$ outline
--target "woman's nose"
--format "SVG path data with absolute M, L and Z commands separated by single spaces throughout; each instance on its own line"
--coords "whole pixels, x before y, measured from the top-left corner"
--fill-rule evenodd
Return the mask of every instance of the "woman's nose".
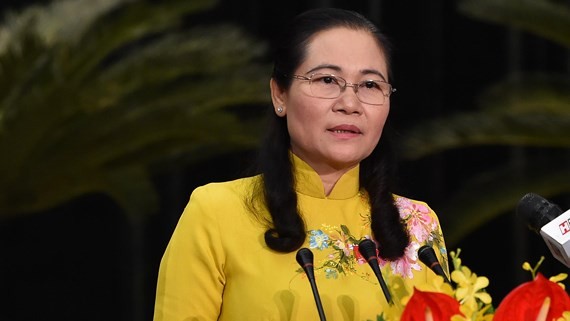
M 339 97 L 335 103 L 333 110 L 343 112 L 350 114 L 356 113 L 358 114 L 362 113 L 362 104 L 357 96 L 357 89 L 356 85 L 347 83 L 347 87 L 352 87 L 353 90 L 344 90 Z

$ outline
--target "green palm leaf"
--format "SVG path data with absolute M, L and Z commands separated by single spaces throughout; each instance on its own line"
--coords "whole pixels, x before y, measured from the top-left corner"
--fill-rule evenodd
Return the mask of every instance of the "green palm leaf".
M 0 154 L 11 156 L 0 158 L 0 215 L 12 215 L 45 209 L 87 193 L 107 193 L 131 215 L 151 213 L 157 209 L 157 196 L 151 183 L 149 167 L 169 159 L 193 162 L 231 152 L 255 147 L 260 133 L 260 109 L 270 101 L 267 91 L 269 66 L 257 62 L 265 53 L 267 47 L 233 25 L 186 26 L 182 23 L 215 5 L 214 1 L 169 0 L 158 2 L 117 2 L 105 10 L 93 10 L 95 16 L 85 19 L 93 22 L 74 34 L 59 34 L 47 42 L 31 22 L 22 27 L 0 56 Z M 54 12 L 59 6 L 39 12 Z
M 566 47 L 570 47 L 570 13 L 570 9 L 567 4 L 559 1 L 515 0 L 460 0 L 458 6 L 459 12 L 471 17 L 481 20 L 519 28 L 558 43 Z
M 472 182 L 466 179 L 458 193 L 450 196 L 440 214 L 448 232 L 446 239 L 450 245 L 456 244 L 465 236 L 496 217 L 513 211 L 520 197 L 530 191 L 536 192 L 545 197 L 550 197 L 570 193 L 570 169 L 563 160 L 568 156 L 564 154 L 570 147 L 570 102 L 568 91 L 556 86 L 513 86 L 511 82 L 505 82 L 493 87 L 483 95 L 481 101 L 487 106 L 480 112 L 462 113 L 447 117 L 438 118 L 413 128 L 404 136 L 401 153 L 406 159 L 413 160 L 450 150 L 503 146 L 507 148 L 524 148 L 529 149 L 552 161 L 538 164 L 532 157 L 527 156 L 523 164 L 528 164 L 523 168 L 491 168 L 476 174 Z M 555 164 L 562 164 L 562 168 L 557 168 Z
M 546 147 L 570 148 L 570 82 L 568 78 L 529 75 L 525 78 L 518 80 L 509 80 L 492 87 L 482 94 L 480 99 L 482 108 L 480 112 L 461 113 L 447 117 L 439 118 L 413 128 L 406 134 L 401 152 L 403 156 L 409 159 L 416 159 L 450 149 L 485 145 L 490 146 L 503 145 L 507 146 Z
M 524 168 L 524 172 L 515 166 L 491 170 L 478 174 L 476 178 L 464 184 L 460 190 L 449 199 L 440 211 L 446 217 L 441 221 L 446 227 L 446 242 L 451 245 L 455 245 L 464 237 L 501 215 L 512 215 L 518 202 L 522 196 L 531 191 L 545 197 L 550 197 L 570 192 L 570 169 L 566 166 L 561 166 L 557 164 L 549 163 L 542 166 L 531 166 Z
M 431 155 L 454 150 L 503 146 L 507 150 L 517 151 L 509 167 L 491 168 L 468 175 L 475 178 L 465 180 L 458 191 L 447 199 L 444 207 L 439 210 L 442 222 L 446 227 L 446 240 L 452 247 L 468 234 L 500 215 L 513 212 L 520 197 L 528 192 L 533 191 L 545 197 L 553 197 L 570 193 L 570 169 L 565 161 L 570 144 L 570 77 L 563 74 L 513 74 L 503 81 L 488 88 L 479 98 L 479 111 L 461 113 L 431 120 L 412 129 L 403 138 L 401 153 L 406 159 L 413 161 Z M 458 8 L 462 13 L 478 19 L 520 28 L 556 42 L 570 48 L 570 16 L 568 8 L 551 1 L 483 1 L 461 0 Z M 540 157 L 532 156 L 538 153 Z

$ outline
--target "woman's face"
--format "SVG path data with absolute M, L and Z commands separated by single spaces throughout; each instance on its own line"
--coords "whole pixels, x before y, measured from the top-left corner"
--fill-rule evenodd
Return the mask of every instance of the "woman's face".
M 308 81 L 304 80 L 294 79 L 289 90 L 283 91 L 271 80 L 272 97 L 277 116 L 287 117 L 287 124 L 291 140 L 292 152 L 309 164 L 318 172 L 340 170 L 345 170 L 353 167 L 369 155 L 378 143 L 389 112 L 390 102 L 387 96 L 383 105 L 373 105 L 360 102 L 352 87 L 346 87 L 338 98 L 328 99 L 312 97 Z M 294 74 L 308 77 L 314 73 L 333 74 L 343 78 L 349 83 L 358 83 L 364 80 L 383 80 L 388 81 L 386 60 L 383 52 L 372 35 L 362 30 L 354 30 L 341 27 L 316 33 L 307 47 L 306 58 Z M 278 107 L 284 108 L 281 113 L 277 112 Z

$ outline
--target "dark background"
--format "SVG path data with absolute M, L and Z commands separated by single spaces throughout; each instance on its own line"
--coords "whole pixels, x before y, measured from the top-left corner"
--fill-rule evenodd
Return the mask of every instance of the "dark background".
M 142 270 L 145 282 L 143 289 L 132 285 L 131 259 L 133 255 L 128 240 L 132 230 L 120 208 L 104 195 L 87 195 L 47 211 L 0 222 L 0 320 L 120 320 L 129 321 L 152 320 L 156 277 L 160 259 L 177 220 L 193 188 L 204 183 L 238 177 L 247 163 L 249 153 L 245 152 L 190 167 L 171 167 L 154 178 L 161 194 L 161 210 L 145 222 Z M 485 86 L 501 79 L 510 69 L 515 58 L 524 70 L 568 70 L 568 52 L 547 41 L 522 33 L 522 42 L 516 53 L 509 49 L 509 36 L 513 31 L 500 26 L 473 20 L 458 13 L 454 1 L 351 1 L 318 1 L 278 2 L 258 0 L 236 1 L 227 0 L 203 16 L 205 20 L 231 21 L 246 28 L 251 34 L 268 41 L 282 23 L 303 10 L 321 6 L 334 6 L 360 11 L 370 17 L 391 39 L 395 46 L 393 69 L 395 76 L 393 83 L 398 90 L 392 99 L 392 114 L 398 131 L 404 132 L 410 126 L 445 114 L 475 109 L 475 98 Z M 540 237 L 530 232 L 513 213 L 494 220 L 456 244 L 449 245 L 449 252 L 461 247 L 463 263 L 479 275 L 490 277 L 489 289 L 496 305 L 515 286 L 530 279 L 530 273 L 520 273 L 522 262 L 536 263 L 541 255 L 547 257 L 540 270 L 548 276 L 569 270 L 553 258 Z M 448 193 L 461 187 L 463 179 L 476 174 L 477 170 L 508 156 L 502 147 L 456 151 L 425 158 L 423 162 L 401 163 L 401 180 L 409 197 L 426 201 L 436 210 L 445 203 Z M 0 10 L 17 9 L 31 3 L 47 3 L 47 1 L 30 1 L 2 0 Z M 569 199 L 555 199 L 564 210 L 570 207 Z M 440 217 L 445 234 L 445 217 Z

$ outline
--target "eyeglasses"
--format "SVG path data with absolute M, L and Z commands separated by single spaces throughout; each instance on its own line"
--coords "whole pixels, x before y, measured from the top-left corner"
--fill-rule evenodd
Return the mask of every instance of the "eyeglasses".
M 310 95 L 317 98 L 331 99 L 338 98 L 347 87 L 352 87 L 358 99 L 363 103 L 374 105 L 383 105 L 387 97 L 397 90 L 391 86 L 393 85 L 381 80 L 364 80 L 358 83 L 349 83 L 341 77 L 331 74 L 313 73 L 309 77 L 298 75 L 292 75 L 294 79 L 309 81 Z

